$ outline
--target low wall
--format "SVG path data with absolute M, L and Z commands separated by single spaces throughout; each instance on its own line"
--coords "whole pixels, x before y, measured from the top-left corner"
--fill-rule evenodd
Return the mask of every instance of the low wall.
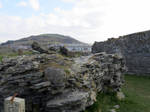
M 128 74 L 141 75 L 150 75 L 150 40 L 150 31 L 146 31 L 144 32 L 140 32 L 128 35 L 122 36 L 118 38 L 111 38 L 106 41 L 102 42 L 95 42 L 93 46 L 92 47 L 92 52 L 95 53 L 103 52 L 110 53 L 117 53 L 122 54 L 126 62 L 126 65 L 128 69 L 126 73 Z
M 4 99 L 17 93 L 19 98 L 24 98 L 26 102 L 26 112 L 79 112 L 83 110 L 88 106 L 92 105 L 96 100 L 96 96 L 98 92 L 109 91 L 107 90 L 116 91 L 120 91 L 121 86 L 124 82 L 122 73 L 125 71 L 124 61 L 122 57 L 114 54 L 99 53 L 94 55 L 82 57 L 74 59 L 67 58 L 57 54 L 50 54 L 52 55 L 42 54 L 30 56 L 22 56 L 14 58 L 3 59 L 3 60 L 0 64 L 0 112 L 4 112 L 3 107 Z

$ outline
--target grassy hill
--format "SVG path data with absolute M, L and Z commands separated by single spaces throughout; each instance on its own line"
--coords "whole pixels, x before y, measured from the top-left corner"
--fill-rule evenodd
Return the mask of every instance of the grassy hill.
M 57 34 L 42 34 L 40 35 L 35 35 L 25 38 L 19 39 L 21 40 L 11 41 L 7 41 L 6 43 L 2 43 L 1 46 L 6 46 L 10 45 L 8 46 L 17 45 L 15 46 L 20 45 L 31 45 L 32 42 L 35 41 L 39 42 L 41 45 L 54 44 L 55 42 L 55 44 L 59 43 L 66 44 L 86 44 L 84 43 L 79 41 L 71 37 Z
M 0 44 L 0 54 L 4 54 L 11 53 L 16 49 L 19 49 L 25 46 L 26 47 L 27 45 L 27 48 L 31 46 L 31 44 L 35 41 L 39 43 L 42 47 L 46 47 L 50 45 L 51 44 L 82 44 L 86 45 L 88 44 L 79 41 L 69 36 L 62 35 L 58 34 L 42 34 L 40 35 L 34 35 L 29 37 L 23 38 L 19 40 L 11 41 L 11 40 L 4 43 Z
M 114 94 L 109 94 L 111 93 L 105 94 L 99 94 L 97 98 L 97 102 L 92 106 L 88 108 L 85 112 L 110 112 L 109 110 L 113 108 L 114 105 L 118 105 L 121 107 L 115 112 L 150 112 L 150 77 L 135 76 L 131 76 L 127 75 L 125 77 L 126 82 L 122 89 L 126 97 L 124 101 L 118 101 L 115 96 Z

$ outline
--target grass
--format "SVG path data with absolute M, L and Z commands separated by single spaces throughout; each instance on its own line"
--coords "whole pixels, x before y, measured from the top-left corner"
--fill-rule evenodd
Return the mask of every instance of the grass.
M 2 61 L 3 57 L 15 57 L 21 55 L 31 55 L 33 53 L 30 51 L 25 51 L 21 54 L 17 53 L 19 52 L 10 53 L 0 54 L 0 63 Z
M 124 101 L 118 101 L 115 96 L 116 95 L 112 93 L 102 94 L 102 93 L 97 96 L 97 102 L 92 106 L 88 108 L 87 109 L 85 112 L 109 112 L 109 110 L 113 108 L 114 105 L 120 105 L 120 108 L 116 111 L 119 112 L 150 112 L 150 79 L 149 77 L 137 76 L 132 76 L 126 75 L 125 78 L 126 82 L 124 86 L 122 87 L 122 91 L 123 91 L 126 97 Z
M 3 57 L 4 56 L 0 56 L 0 63 L 2 61 Z

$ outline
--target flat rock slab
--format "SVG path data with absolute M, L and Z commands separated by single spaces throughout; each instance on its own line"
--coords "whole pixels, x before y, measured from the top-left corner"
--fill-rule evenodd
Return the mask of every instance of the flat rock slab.
M 84 110 L 85 106 L 87 102 L 87 99 L 89 96 L 88 92 L 83 92 L 75 91 L 70 93 L 69 91 L 69 94 L 65 93 L 59 97 L 54 98 L 54 99 L 49 101 L 48 103 L 47 101 L 47 106 L 49 110 L 56 112 L 59 111 L 57 112 L 62 112 L 64 110 L 68 110 L 68 112 L 74 112 L 71 110 L 74 110 L 76 112 Z

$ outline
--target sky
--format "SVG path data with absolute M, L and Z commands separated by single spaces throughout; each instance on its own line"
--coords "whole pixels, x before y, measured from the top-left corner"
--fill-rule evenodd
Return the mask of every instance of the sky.
M 95 41 L 103 41 L 113 37 L 116 38 L 119 36 L 141 31 L 150 30 L 150 0 L 0 0 L 0 42 L 4 42 L 8 40 L 14 40 L 30 36 L 31 35 L 35 35 L 47 33 L 54 33 L 66 35 L 71 36 L 83 42 L 89 43 L 93 43 Z

